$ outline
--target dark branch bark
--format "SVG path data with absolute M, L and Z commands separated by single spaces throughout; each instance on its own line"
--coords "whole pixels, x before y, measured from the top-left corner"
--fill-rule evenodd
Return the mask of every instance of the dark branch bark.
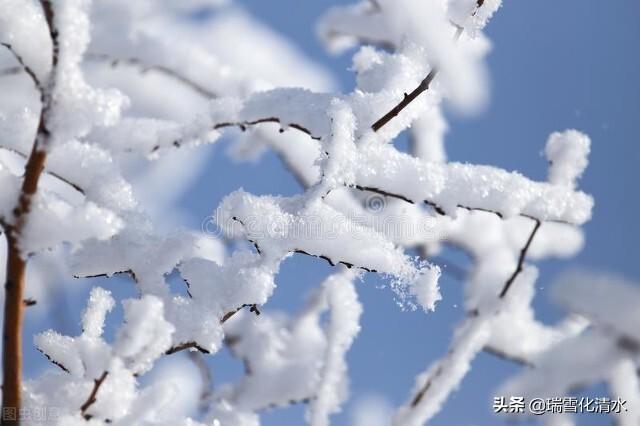
M 406 202 L 412 204 L 416 204 L 412 200 L 400 194 L 394 194 L 378 188 L 356 185 L 353 187 L 359 190 L 376 193 L 381 195 L 386 196 L 393 198 L 399 199 Z
M 209 354 L 210 352 L 200 346 L 195 342 L 186 342 L 177 345 L 169 349 L 164 353 L 167 355 L 173 354 L 184 350 L 191 349 L 195 349 L 204 354 Z
M 135 276 L 131 270 L 128 270 L 124 271 L 120 271 L 109 274 L 105 273 L 84 276 L 77 275 L 72 276 L 77 279 L 99 278 L 109 278 L 115 275 L 118 275 L 123 274 L 130 275 L 135 281 Z
M 268 117 L 250 121 L 234 122 L 224 122 L 216 124 L 212 126 L 212 130 L 218 130 L 229 127 L 236 127 L 244 132 L 249 127 L 265 123 L 277 123 L 281 124 L 280 118 L 276 117 Z M 308 135 L 312 139 L 317 140 L 321 140 L 320 136 L 313 135 L 311 130 L 299 124 L 291 123 L 287 127 L 295 129 Z M 175 140 L 172 145 L 177 148 L 182 146 L 187 142 L 183 140 Z M 163 147 L 160 145 L 156 145 L 151 150 L 152 154 Z M 285 129 L 280 128 L 281 134 Z
M 408 94 L 405 93 L 403 99 L 388 112 L 374 123 L 371 128 L 376 132 L 386 125 L 421 94 L 426 91 L 427 91 L 431 83 L 438 73 L 438 68 L 433 68 L 429 73 L 415 89 Z
M 24 306 L 27 307 L 35 306 L 37 303 L 38 302 L 34 299 L 30 298 L 27 298 L 23 300 Z
M 522 272 L 524 263 L 527 253 L 534 238 L 537 232 L 541 225 L 541 221 L 535 218 L 535 223 L 534 227 L 527 240 L 524 247 L 521 250 L 516 269 L 509 278 L 506 282 L 500 294 L 499 298 L 504 298 L 507 293 L 511 287 L 518 275 Z
M 379 194 L 402 200 L 411 204 L 415 204 L 413 200 L 401 194 L 393 193 L 374 187 L 368 187 L 356 185 L 351 188 L 363 191 L 373 192 Z M 471 211 L 479 211 L 493 214 L 504 220 L 503 214 L 497 211 L 480 207 L 468 206 L 459 204 L 455 207 Z M 435 202 L 428 200 L 423 200 L 423 203 L 432 207 L 437 214 L 446 215 L 446 212 Z M 562 220 L 552 219 L 546 219 L 543 221 L 573 225 L 570 223 Z M 542 221 L 542 220 L 527 214 L 522 213 L 518 215 L 536 221 Z
M 258 310 L 257 304 L 243 304 L 243 305 L 234 310 L 228 312 L 221 318 L 220 322 L 223 324 L 237 313 L 244 308 L 248 307 L 250 308 L 250 312 L 255 313 L 256 316 L 258 316 L 262 313 Z
M 69 371 L 67 367 L 60 363 L 56 361 L 48 354 L 39 348 L 37 346 L 36 349 L 46 357 L 46 359 L 64 371 L 64 372 L 69 373 Z
M 492 346 L 488 345 L 482 350 L 487 353 L 504 360 L 512 362 L 519 365 L 528 367 L 532 367 L 533 365 L 530 360 L 520 357 L 513 356 L 507 353 Z
M 433 380 L 442 374 L 443 368 L 441 363 L 433 374 L 420 390 L 417 392 L 412 401 L 411 404 L 412 407 L 416 407 L 424 397 L 424 396 L 431 386 Z
M 283 124 L 279 117 L 267 117 L 265 118 L 260 118 L 256 120 L 239 122 L 240 123 L 219 123 L 212 127 L 216 130 L 221 129 L 225 127 L 238 127 L 244 132 L 248 126 L 255 126 L 256 124 L 267 123 L 274 123 Z M 305 133 L 312 139 L 319 141 L 322 137 L 314 135 L 309 129 L 304 126 L 300 124 L 293 123 L 289 123 L 287 126 Z M 284 132 L 284 129 L 280 129 L 280 133 Z
M 93 416 L 86 411 L 97 401 L 97 394 L 100 388 L 109 374 L 106 370 L 99 378 L 94 380 L 94 386 L 89 396 L 86 401 L 82 404 L 81 408 L 81 414 L 85 420 L 90 420 Z
M 358 265 L 348 262 L 340 260 L 333 260 L 328 256 L 320 254 L 320 255 L 313 254 L 300 249 L 293 249 L 292 252 L 322 259 L 328 262 L 332 266 L 336 266 L 337 264 L 341 264 L 350 269 L 354 267 L 369 272 L 373 272 L 374 274 L 377 270 L 370 268 Z

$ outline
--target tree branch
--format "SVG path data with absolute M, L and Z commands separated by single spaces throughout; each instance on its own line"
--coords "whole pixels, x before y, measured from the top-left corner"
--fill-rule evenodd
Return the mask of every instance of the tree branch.
M 192 341 L 191 342 L 187 342 L 179 344 L 168 349 L 165 353 L 167 355 L 173 354 L 184 350 L 191 349 L 196 349 L 200 352 L 204 354 L 209 354 L 210 352 L 200 346 L 196 343 L 196 342 Z
M 42 85 L 34 71 L 24 62 L 22 57 L 13 48 L 11 44 L 5 43 L 0 43 L 0 44 L 8 49 L 19 63 L 21 67 L 15 67 L 3 70 L 3 74 L 6 73 L 11 73 L 12 70 L 18 72 L 22 71 L 26 72 L 40 93 L 40 94 L 44 94 L 44 89 Z
M 37 350 L 45 356 L 47 360 L 61 369 L 65 372 L 68 373 L 70 372 L 68 368 L 62 364 L 56 361 L 48 354 L 41 349 L 37 347 L 36 348 Z
M 162 65 L 154 65 L 148 64 L 137 58 L 114 58 L 106 54 L 90 53 L 84 56 L 88 60 L 109 63 L 112 67 L 116 67 L 122 64 L 136 67 L 140 69 L 143 74 L 149 71 L 155 71 L 176 80 L 192 89 L 194 91 L 203 97 L 208 98 L 215 98 L 219 96 L 217 94 L 201 85 L 188 77 L 173 69 Z
M 89 396 L 86 401 L 82 404 L 81 408 L 81 414 L 85 420 L 90 420 L 93 416 L 86 411 L 97 401 L 97 393 L 107 377 L 109 371 L 104 371 L 99 378 L 94 380 L 94 386 Z
M 237 127 L 243 132 L 247 130 L 247 128 L 260 124 L 267 123 L 277 123 L 281 124 L 280 118 L 276 117 L 268 117 L 250 121 L 232 122 L 224 122 L 213 125 L 211 129 L 214 130 L 218 130 L 229 127 Z M 302 125 L 294 123 L 291 123 L 287 126 L 302 132 L 308 135 L 312 139 L 317 140 L 321 140 L 321 137 L 315 135 L 307 128 Z M 179 148 L 189 141 L 176 138 L 171 145 L 174 147 Z M 151 149 L 151 153 L 156 152 L 164 146 L 160 145 L 156 145 Z M 281 128 L 279 132 L 283 133 L 286 129 Z
M 533 364 L 530 360 L 523 357 L 519 357 L 511 355 L 495 347 L 490 345 L 486 345 L 483 350 L 487 353 L 501 359 L 512 362 L 519 365 L 532 368 Z
M 415 204 L 414 201 L 403 195 L 389 192 L 375 187 L 369 187 L 357 185 L 351 187 L 352 188 L 363 191 L 373 192 L 382 195 L 402 200 L 411 204 Z M 480 207 L 468 206 L 459 204 L 455 207 L 471 211 L 479 211 L 493 214 L 504 220 L 503 214 L 497 211 Z M 436 213 L 443 216 L 447 214 L 442 208 L 434 202 L 429 200 L 423 200 L 423 203 L 432 207 Z M 574 225 L 569 222 L 557 219 L 545 219 L 544 222 L 562 223 L 560 224 Z M 541 220 L 531 215 L 522 213 L 518 215 L 536 221 L 541 221 Z
M 43 170 L 43 172 L 57 179 L 63 183 L 69 186 L 78 192 L 84 195 L 85 193 L 83 189 L 78 185 L 72 182 L 66 178 L 59 174 L 47 170 Z M 2 146 L 0 148 L 13 153 L 28 160 L 28 155 L 16 149 Z
M 188 354 L 189 359 L 194 363 L 200 374 L 202 382 L 201 386 L 201 390 L 199 398 L 199 410 L 202 415 L 206 414 L 209 408 L 209 402 L 213 392 L 213 379 L 210 371 L 203 357 L 202 353 L 194 351 L 189 351 Z
M 20 410 L 22 401 L 21 395 L 22 387 L 22 333 L 25 307 L 23 302 L 25 289 L 26 263 L 20 248 L 20 239 L 31 210 L 32 200 L 38 188 L 38 184 L 46 163 L 46 152 L 43 148 L 47 143 L 50 136 L 46 121 L 53 104 L 51 93 L 54 84 L 58 58 L 58 33 L 54 24 L 54 13 L 50 0 L 40 0 L 42 5 L 53 47 L 52 68 L 49 78 L 51 83 L 45 89 L 31 70 L 22 61 L 20 57 L 16 56 L 39 89 L 42 105 L 37 133 L 30 156 L 27 161 L 18 202 L 13 211 L 14 219 L 6 228 L 8 253 L 5 289 L 5 303 L 3 333 L 3 377 L 2 410 Z M 2 422 L 9 424 L 19 424 L 20 420 Z
M 250 312 L 255 313 L 256 316 L 262 315 L 258 308 L 256 304 L 243 304 L 243 305 L 232 311 L 227 312 L 220 320 L 221 324 L 223 324 L 241 310 L 246 307 L 250 307 Z
M 421 94 L 428 90 L 430 85 L 437 75 L 439 71 L 438 67 L 434 67 L 414 90 L 408 94 L 404 94 L 403 99 L 388 112 L 375 122 L 371 127 L 374 132 L 378 131 L 387 124 L 394 118 Z M 462 28 L 457 28 L 454 37 L 455 41 L 459 38 L 463 30 Z
M 166 356 L 172 354 L 185 350 L 190 349 L 195 349 L 204 354 L 209 354 L 210 352 L 197 344 L 195 341 L 188 341 L 190 342 L 185 342 L 172 347 L 165 352 Z M 250 307 L 250 312 L 255 313 L 256 317 L 261 314 L 256 304 L 243 304 L 243 305 L 234 310 L 228 312 L 220 319 L 220 323 L 223 324 L 241 310 L 246 307 Z
M 499 296 L 500 298 L 504 298 L 513 283 L 517 277 L 523 269 L 524 262 L 528 251 L 533 240 L 537 232 L 541 225 L 541 221 L 537 219 L 533 219 L 535 223 L 534 227 L 527 240 L 524 246 L 521 250 L 516 269 L 509 278 L 506 282 Z

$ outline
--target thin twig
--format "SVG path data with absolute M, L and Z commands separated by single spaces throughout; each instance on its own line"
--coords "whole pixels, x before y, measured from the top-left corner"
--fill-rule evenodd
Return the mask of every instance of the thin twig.
M 23 300 L 24 306 L 27 307 L 35 306 L 37 303 L 38 302 L 34 299 L 30 298 L 27 298 Z
M 206 414 L 209 408 L 209 402 L 213 392 L 213 380 L 211 372 L 207 365 L 201 352 L 193 351 L 189 351 L 188 354 L 189 359 L 194 363 L 200 374 L 202 380 L 199 401 L 199 410 L 202 415 Z
M 375 133 L 376 132 L 386 125 L 420 95 L 429 89 L 430 85 L 437 75 L 439 71 L 438 67 L 434 67 L 414 90 L 408 94 L 404 94 L 403 99 L 388 112 L 375 122 L 371 127 Z M 457 28 L 454 37 L 456 41 L 462 33 L 463 28 Z
M 371 187 L 356 185 L 351 188 L 363 191 L 371 192 L 387 196 L 401 200 L 411 204 L 415 204 L 413 200 L 401 194 L 394 193 L 374 187 Z M 493 214 L 504 220 L 504 215 L 500 212 L 486 208 L 470 206 L 459 204 L 455 207 L 471 211 L 479 211 Z M 446 214 L 445 210 L 436 203 L 430 200 L 423 200 L 423 203 L 432 207 L 437 214 L 445 216 Z M 558 219 L 544 219 L 545 222 L 561 223 L 562 224 L 573 225 L 569 222 Z M 536 221 L 540 221 L 542 220 L 526 213 L 522 213 L 518 215 Z
M 80 193 L 84 195 L 85 193 L 83 188 L 57 173 L 45 170 L 43 172 L 57 179 L 63 183 L 69 186 Z M 3 146 L 0 146 L 0 149 L 6 150 L 26 159 L 28 158 L 28 155 L 16 149 Z
M 136 58 L 115 58 L 105 54 L 91 53 L 85 55 L 85 59 L 93 61 L 105 62 L 110 64 L 113 67 L 123 64 L 138 67 L 143 74 L 149 71 L 155 71 L 174 79 L 187 86 L 203 97 L 211 99 L 217 97 L 217 94 L 191 79 L 178 71 L 163 65 L 151 64 L 146 64 L 143 60 Z
M 403 99 L 387 113 L 373 124 L 371 128 L 376 132 L 386 125 L 422 93 L 428 90 L 431 83 L 435 78 L 439 71 L 437 67 L 434 67 L 417 87 L 411 93 L 407 94 L 405 92 Z M 464 29 L 462 27 L 456 26 L 456 31 L 453 39 L 457 41 L 460 37 Z M 476 0 L 476 8 L 472 14 L 472 15 L 476 15 L 478 9 L 484 4 L 484 0 Z
M 89 396 L 86 401 L 82 404 L 81 408 L 81 414 L 85 420 L 90 420 L 93 416 L 87 413 L 87 411 L 97 400 L 97 394 L 100 388 L 104 382 L 108 375 L 108 371 L 104 371 L 99 378 L 94 380 L 94 385 L 92 390 Z
M 500 294 L 499 298 L 504 298 L 513 283 L 517 277 L 523 269 L 524 262 L 528 251 L 531 244 L 537 232 L 541 225 L 541 221 L 537 219 L 534 219 L 535 223 L 534 227 L 520 253 L 517 266 L 515 270 L 506 282 Z
M 100 278 L 110 278 L 115 275 L 119 275 L 123 274 L 130 275 L 135 281 L 135 278 L 132 270 L 128 269 L 130 270 L 120 271 L 119 271 L 107 274 L 108 273 L 102 273 L 91 275 L 73 275 L 73 278 L 78 279 Z
M 61 369 L 65 372 L 68 373 L 70 372 L 68 368 L 61 363 L 60 363 L 56 361 L 48 354 L 41 349 L 36 346 L 36 349 L 45 356 L 47 360 Z
M 519 365 L 528 367 L 532 367 L 533 363 L 529 360 L 524 357 L 520 357 L 509 354 L 506 352 L 495 347 L 490 345 L 486 345 L 483 350 L 487 353 L 501 359 L 512 362 Z
M 7 48 L 13 55 L 20 65 L 17 69 L 22 70 L 27 73 L 30 78 L 40 93 L 44 93 L 44 89 L 40 81 L 32 68 L 27 65 L 26 64 L 20 54 L 13 48 L 11 44 L 5 43 L 0 43 L 0 44 Z
M 221 318 L 220 322 L 223 324 L 227 321 L 237 313 L 244 308 L 248 307 L 250 308 L 250 312 L 255 313 L 256 316 L 262 315 L 258 308 L 256 304 L 244 304 L 242 305 L 236 309 L 228 312 Z
M 187 342 L 179 344 L 167 350 L 165 353 L 167 355 L 173 354 L 184 350 L 191 349 L 195 349 L 202 353 L 207 354 L 211 353 L 210 352 L 197 344 L 196 342 L 190 341 L 192 342 Z
M 267 117 L 250 121 L 230 122 L 224 122 L 212 125 L 212 130 L 218 130 L 230 127 L 237 127 L 243 132 L 247 130 L 247 128 L 260 124 L 269 123 L 276 123 L 281 124 L 280 118 L 276 117 Z M 286 127 L 295 129 L 308 135 L 312 140 L 321 140 L 321 137 L 314 135 L 309 129 L 302 125 L 294 123 L 289 123 Z M 172 146 L 178 148 L 184 145 L 189 141 L 178 139 L 173 141 Z M 151 153 L 153 153 L 164 147 L 161 145 L 156 145 L 151 149 Z M 281 133 L 286 130 L 282 127 L 280 130 Z

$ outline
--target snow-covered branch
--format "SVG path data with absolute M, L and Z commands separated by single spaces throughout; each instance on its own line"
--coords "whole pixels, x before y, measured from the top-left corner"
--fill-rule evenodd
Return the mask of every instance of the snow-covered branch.
M 3 408 L 60 407 L 59 424 L 200 424 L 186 413 L 170 410 L 173 388 L 153 378 L 144 388 L 139 381 L 158 361 L 176 363 L 185 350 L 196 364 L 203 385 L 192 395 L 200 401 L 198 419 L 208 424 L 258 426 L 262 410 L 304 403 L 309 425 L 326 426 L 349 397 L 347 354 L 359 331 L 362 311 L 354 283 L 369 274 L 379 274 L 389 284 L 400 307 L 432 312 L 442 298 L 439 281 L 447 262 L 441 247 L 457 247 L 469 256 L 458 278 L 464 285 L 464 318 L 456 329 L 447 353 L 416 378 L 413 390 L 393 420 L 396 425 L 422 425 L 434 416 L 463 380 L 481 350 L 528 367 L 506 385 L 507 391 L 564 396 L 575 386 L 600 380 L 638 404 L 637 362 L 640 345 L 634 303 L 640 303 L 634 287 L 582 277 L 558 285 L 557 299 L 568 315 L 552 326 L 539 321 L 532 307 L 538 276 L 535 260 L 576 255 L 585 242 L 580 226 L 591 219 L 594 200 L 577 185 L 588 163 L 590 139 L 575 129 L 551 134 L 543 151 L 549 164 L 547 180 L 539 181 L 495 166 L 446 161 L 444 104 L 473 113 L 486 101 L 488 38 L 481 32 L 502 2 L 498 0 L 365 0 L 331 9 L 319 24 L 318 33 L 332 51 L 365 43 L 353 54 L 354 88 L 338 94 L 326 73 L 249 15 L 219 0 L 192 0 L 185 2 L 68 0 L 63 2 L 6 0 L 0 10 L 0 89 L 10 94 L 0 101 L 0 224 L 7 239 L 3 363 Z M 38 299 L 38 308 L 49 301 L 25 292 L 27 262 L 56 250 L 64 279 L 125 277 L 120 284 L 135 286 L 137 296 L 123 300 L 123 323 L 106 321 L 117 300 L 99 286 L 91 291 L 78 337 L 49 330 L 35 336 L 34 345 L 54 366 L 41 377 L 22 383 L 21 333 L 25 306 Z M 199 231 L 181 229 L 169 206 L 202 160 L 196 148 L 224 138 L 234 159 L 251 160 L 271 148 L 300 183 L 300 193 L 286 196 L 252 194 L 240 188 L 225 196 Z M 269 304 L 282 264 L 299 253 L 335 267 L 297 313 L 272 311 Z M 245 368 L 244 375 L 234 382 L 214 387 L 207 361 L 226 345 Z M 395 138 L 410 131 L 410 153 L 399 148 Z M 618 416 L 622 424 L 637 422 L 637 417 Z M 589 280 L 590 295 L 575 283 Z M 571 360 L 598 346 L 574 365 Z M 194 15 L 208 22 L 195 25 Z

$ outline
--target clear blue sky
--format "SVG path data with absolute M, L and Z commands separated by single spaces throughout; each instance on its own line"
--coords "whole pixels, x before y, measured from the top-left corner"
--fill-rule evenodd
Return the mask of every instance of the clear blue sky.
M 449 116 L 451 127 L 446 148 L 452 160 L 495 165 L 519 171 L 535 179 L 544 179 L 547 167 L 541 153 L 549 132 L 574 127 L 592 136 L 592 160 L 580 186 L 596 198 L 595 218 L 586 225 L 587 248 L 571 261 L 545 261 L 541 266 L 540 286 L 545 287 L 557 272 L 574 265 L 613 271 L 640 282 L 640 274 L 635 266 L 639 233 L 636 218 L 640 207 L 635 187 L 640 154 L 638 143 L 640 120 L 640 58 L 636 44 L 640 39 L 640 3 L 636 0 L 541 0 L 533 1 L 507 1 L 486 29 L 495 46 L 489 57 L 493 88 L 490 107 L 482 114 L 474 118 Z M 349 354 L 352 398 L 371 393 L 383 394 L 395 405 L 403 403 L 413 385 L 415 375 L 446 352 L 453 326 L 461 317 L 461 284 L 446 277 L 441 282 L 444 298 L 434 313 L 400 312 L 384 282 L 370 273 L 358 287 L 365 310 L 362 320 L 363 330 Z M 301 190 L 272 154 L 258 164 L 233 164 L 219 147 L 206 150 L 210 162 L 191 190 L 179 201 L 188 208 L 194 227 L 213 210 L 224 195 L 242 186 L 255 194 L 292 194 Z M 326 54 L 314 36 L 315 20 L 327 7 L 347 1 L 325 0 L 237 0 L 253 14 L 296 42 L 305 53 L 333 71 L 343 91 L 352 90 L 353 76 L 348 70 L 351 55 L 335 57 Z M 500 425 L 491 412 L 492 390 L 518 367 L 484 354 L 477 359 L 470 374 L 431 425 Z M 296 310 L 302 305 L 306 291 L 320 282 L 332 269 L 324 262 L 301 255 L 287 260 L 279 277 L 277 293 L 265 308 Z M 262 417 L 264 426 L 303 425 L 303 407 L 288 410 L 274 410 Z M 222 352 L 211 360 L 216 383 L 238 377 L 242 366 Z M 546 290 L 541 290 L 535 302 L 543 319 L 556 319 L 559 313 L 548 303 Z M 96 283 L 117 291 L 117 297 L 134 294 L 133 290 L 102 281 Z M 581 419 L 586 424 L 611 424 L 608 418 L 595 416 Z M 344 413 L 333 418 L 335 425 L 348 425 L 348 416 Z M 43 330 L 40 323 L 26 333 Z M 28 362 L 43 363 L 30 355 Z M 77 296 L 85 298 L 88 289 Z

